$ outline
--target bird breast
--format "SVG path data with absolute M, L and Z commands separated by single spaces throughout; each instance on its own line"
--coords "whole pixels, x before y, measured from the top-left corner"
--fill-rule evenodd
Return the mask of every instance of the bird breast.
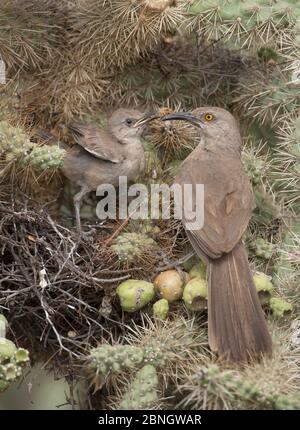
M 99 185 L 106 183 L 111 184 L 117 187 L 119 183 L 119 176 L 126 176 L 129 181 L 137 177 L 144 168 L 144 151 L 135 151 L 135 154 L 130 154 L 120 163 L 114 163 L 97 158 L 90 154 L 79 146 L 75 146 L 68 151 L 65 157 L 62 171 L 67 178 L 81 186 L 87 186 L 92 190 L 96 190 Z

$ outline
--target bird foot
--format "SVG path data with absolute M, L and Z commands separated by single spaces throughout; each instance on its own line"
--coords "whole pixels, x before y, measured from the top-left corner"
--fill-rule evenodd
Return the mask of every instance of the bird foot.
M 184 256 L 176 260 L 171 261 L 165 256 L 164 260 L 165 264 L 158 267 L 157 271 L 163 271 L 172 269 L 177 270 L 179 274 L 183 271 L 182 270 L 180 266 L 194 256 L 194 251 L 193 251 L 191 252 L 190 252 Z

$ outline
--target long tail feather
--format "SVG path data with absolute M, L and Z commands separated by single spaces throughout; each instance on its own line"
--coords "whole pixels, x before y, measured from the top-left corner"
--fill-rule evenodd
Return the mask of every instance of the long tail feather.
M 272 349 L 272 344 L 262 308 L 255 288 L 251 271 L 249 265 L 246 251 L 242 243 L 239 243 L 231 252 L 216 260 L 210 260 L 209 269 L 209 287 L 208 310 L 209 342 L 211 349 L 217 351 L 219 355 L 231 361 L 237 362 L 248 361 L 266 355 L 271 355 Z

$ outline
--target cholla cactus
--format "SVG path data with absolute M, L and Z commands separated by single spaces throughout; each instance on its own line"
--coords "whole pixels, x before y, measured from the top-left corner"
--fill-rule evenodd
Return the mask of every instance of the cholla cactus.
M 278 297 L 274 297 L 270 299 L 270 307 L 275 318 L 281 318 L 287 315 L 291 312 L 293 308 L 292 304 Z
M 243 150 L 242 159 L 245 170 L 251 181 L 253 186 L 262 185 L 260 184 L 264 183 L 270 171 L 271 165 L 268 155 L 264 153 L 265 151 L 266 143 L 259 142 L 256 144 L 252 141 L 245 143 Z
M 277 36 L 279 32 L 293 27 L 299 15 L 299 7 L 293 0 L 289 0 L 283 3 L 272 0 L 247 1 L 231 0 L 194 0 L 188 10 L 189 14 L 194 17 L 191 24 L 198 30 L 199 34 L 203 35 L 207 38 L 223 38 L 237 42 L 244 46 L 262 45 L 273 41 L 275 35 Z
M 163 371 L 164 367 L 169 363 L 176 363 L 179 367 L 183 363 L 177 362 L 180 356 L 183 361 L 193 351 L 187 351 L 187 345 L 193 346 L 194 353 L 199 347 L 199 336 L 192 332 L 190 333 L 187 325 L 180 321 L 177 323 L 165 322 L 160 325 L 159 321 L 151 323 L 153 328 L 157 326 L 157 329 L 162 328 L 162 332 L 160 336 L 156 338 L 153 331 L 153 336 L 147 337 L 147 339 L 139 338 L 144 333 L 136 331 L 137 338 L 129 337 L 130 345 L 126 344 L 122 345 L 118 344 L 111 345 L 107 344 L 96 347 L 91 350 L 87 359 L 90 370 L 97 376 L 105 378 L 111 374 L 117 374 L 135 369 L 139 369 L 146 364 L 150 364 Z M 175 338 L 169 338 L 168 327 Z M 149 329 L 149 335 L 151 334 Z
M 184 406 L 189 406 L 193 405 L 193 409 L 202 409 L 204 402 L 213 402 L 214 397 L 216 400 L 216 407 L 219 401 L 221 405 L 223 401 L 226 402 L 226 396 L 232 400 L 249 405 L 254 404 L 258 405 L 262 409 L 299 409 L 300 405 L 300 396 L 297 394 L 288 395 L 269 392 L 253 382 L 246 379 L 243 375 L 236 371 L 232 370 L 223 370 L 217 365 L 210 365 L 209 367 L 203 368 L 199 368 L 198 372 L 190 379 L 190 383 L 194 385 L 194 393 L 191 392 L 183 401 Z M 186 386 L 180 388 L 188 391 L 190 387 Z
M 123 67 L 154 47 L 164 34 L 175 30 L 184 20 L 184 9 L 187 2 L 183 0 L 160 2 L 153 0 L 138 1 L 120 0 L 113 0 L 107 3 L 100 0 L 86 0 L 80 9 L 74 9 L 69 17 L 72 27 L 72 34 L 71 43 L 78 48 L 78 54 L 80 58 L 89 57 L 94 68 L 98 67 L 107 72 L 116 68 Z
M 275 201 L 274 195 L 270 194 L 265 190 L 261 188 L 257 189 L 254 189 L 254 192 L 256 207 L 253 212 L 252 221 L 259 226 L 267 226 L 271 224 L 274 220 L 281 217 L 281 207 Z
M 283 297 L 288 299 L 288 300 L 294 307 L 298 309 L 300 301 L 299 289 L 300 271 L 300 225 L 297 219 L 294 219 L 290 224 L 286 232 L 282 237 L 278 247 L 277 257 L 274 266 L 274 282 Z
M 272 325 L 273 353 L 271 358 L 237 368 L 224 366 L 224 363 L 214 363 L 208 362 L 202 366 L 196 365 L 194 369 L 178 387 L 178 397 L 182 399 L 178 407 L 198 410 L 207 409 L 290 409 L 299 408 L 299 350 L 296 346 L 295 331 L 293 327 L 282 330 Z
M 147 249 L 152 249 L 157 247 L 155 240 L 145 234 L 141 233 L 134 233 L 126 232 L 119 235 L 111 246 L 111 248 L 115 254 L 116 253 L 120 261 L 125 262 L 131 262 L 135 261 L 140 258 Z
M 92 349 L 87 359 L 89 368 L 96 386 L 102 385 L 104 380 L 110 386 L 114 386 L 119 393 L 119 388 L 127 384 L 129 378 L 133 378 L 136 371 L 147 365 L 151 365 L 157 372 L 161 386 L 160 390 L 163 393 L 169 383 L 180 380 L 194 362 L 200 362 L 205 357 L 204 353 L 207 341 L 199 326 L 196 326 L 194 321 L 187 321 L 183 319 L 174 321 L 164 321 L 156 319 L 153 321 L 146 315 L 144 315 L 141 326 L 134 324 L 127 333 L 123 340 L 127 344 L 121 345 L 116 343 L 112 345 L 102 345 L 96 348 Z
M 289 82 L 289 78 L 282 75 L 275 77 L 270 81 L 266 76 L 259 74 L 254 82 L 248 79 L 244 82 L 242 81 L 235 91 L 240 95 L 235 98 L 235 102 L 242 111 L 244 115 L 252 119 L 258 119 L 261 124 L 271 123 L 276 126 L 277 125 L 284 120 L 291 118 L 296 109 L 299 104 L 299 88 L 291 86 Z
M 80 58 L 77 49 L 79 45 L 75 47 L 70 46 L 67 39 L 65 43 L 63 55 L 58 55 L 39 81 L 38 88 L 32 95 L 32 103 L 39 106 L 39 111 L 45 111 L 49 114 L 54 116 L 55 120 L 59 122 L 68 122 L 76 116 L 81 116 L 83 112 L 92 112 L 102 100 L 105 93 L 105 89 L 108 85 L 109 81 L 103 77 L 99 71 L 94 69 L 84 56 Z
M 251 242 L 249 246 L 254 252 L 256 256 L 264 259 L 267 260 L 271 259 L 274 253 L 274 245 L 271 243 L 262 238 L 258 237 L 253 241 Z
M 120 373 L 121 371 L 128 370 L 138 367 L 143 363 L 144 358 L 144 354 L 142 349 L 138 347 L 126 345 L 113 345 L 106 344 L 92 349 L 89 354 L 88 359 L 88 364 L 91 370 L 95 372 L 96 376 L 100 375 L 101 376 L 105 377 L 110 374 L 115 373 Z
M 131 232 L 136 232 L 142 234 L 147 235 L 153 239 L 154 239 L 160 234 L 161 230 L 159 226 L 154 224 L 153 221 L 149 220 L 131 220 L 128 226 L 128 231 Z
M 64 155 L 65 151 L 61 149 L 57 146 L 52 146 L 48 145 L 40 146 L 34 145 L 31 150 L 30 153 L 25 156 L 23 162 L 25 164 L 29 163 L 35 168 L 42 171 L 47 170 L 55 170 L 61 167 L 63 163 Z
M 134 324 L 132 331 L 127 334 L 125 338 L 126 342 L 132 345 L 138 345 L 144 349 L 146 362 L 152 364 L 157 368 L 160 376 L 166 385 L 168 381 L 176 381 L 181 378 L 195 360 L 201 361 L 204 357 L 204 353 L 207 346 L 207 340 L 204 333 L 194 320 L 188 320 L 181 318 L 174 321 L 167 320 L 163 321 L 152 320 L 145 315 L 141 325 Z
M 54 170 L 62 166 L 65 151 L 55 146 L 39 146 L 30 141 L 29 137 L 26 134 L 21 128 L 12 126 L 7 121 L 0 121 L 0 150 L 7 162 L 13 161 L 14 162 L 19 162 L 22 166 L 26 166 L 29 164 L 41 171 L 49 169 Z
M 32 0 L 29 2 L 25 0 L 3 0 L 1 3 L 0 28 L 0 57 L 6 62 L 8 69 L 17 72 L 22 68 L 29 69 L 37 69 L 41 70 L 44 64 L 48 62 L 54 49 L 54 44 L 56 40 L 58 28 L 58 15 L 55 14 L 55 8 L 51 8 L 47 0 Z M 47 15 L 45 12 L 45 5 L 47 8 Z
M 191 109 L 200 105 L 210 104 L 226 106 L 227 101 L 233 99 L 227 93 L 240 74 L 246 68 L 247 60 L 243 63 L 241 59 L 235 52 L 231 52 L 222 45 L 211 46 L 204 43 L 199 48 L 195 34 L 183 36 L 175 33 L 169 37 L 164 37 L 151 56 L 141 60 L 136 64 L 127 67 L 114 75 L 107 89 L 106 103 L 110 104 L 123 103 L 127 105 L 133 105 L 138 104 L 145 105 L 150 109 L 158 109 L 163 106 L 175 109 L 182 107 Z M 172 134 L 166 134 L 170 142 Z M 209 63 L 209 67 L 205 67 L 205 63 Z
M 294 120 L 284 122 L 282 126 L 278 132 L 280 140 L 280 144 L 275 155 L 275 166 L 276 164 L 275 173 L 276 177 L 275 181 L 278 186 L 280 195 L 284 197 L 287 203 L 291 205 L 297 212 L 300 208 L 300 131 L 300 117 L 296 117 Z
M 17 348 L 14 344 L 7 339 L 3 338 L 0 338 L 0 392 L 4 390 L 8 387 L 10 383 L 15 381 L 21 376 L 23 372 L 24 366 L 29 360 L 29 354 L 27 350 L 21 348 Z
M 158 394 L 159 390 L 158 376 L 156 370 L 154 366 L 148 364 L 138 371 L 131 383 L 128 385 L 127 389 L 122 398 L 116 410 L 144 410 L 155 409 L 158 403 L 159 398 Z
M 32 148 L 33 145 L 26 134 L 21 128 L 11 126 L 7 121 L 0 121 L 0 145 L 1 153 L 7 153 L 7 159 L 17 159 L 28 154 Z
M 0 314 L 0 392 L 5 390 L 9 385 L 20 377 L 23 371 L 24 366 L 29 360 L 29 355 L 28 351 L 22 348 L 17 348 L 15 344 L 11 341 L 5 338 L 5 328 L 7 324 L 7 321 L 4 316 Z

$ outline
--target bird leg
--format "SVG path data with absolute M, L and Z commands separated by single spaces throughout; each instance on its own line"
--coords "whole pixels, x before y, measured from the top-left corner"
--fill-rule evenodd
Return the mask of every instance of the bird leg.
M 84 196 L 92 190 L 86 186 L 82 186 L 81 190 L 73 197 L 74 206 L 75 208 L 76 224 L 78 231 L 81 232 L 81 228 L 80 211 L 81 203 Z
M 162 255 L 163 259 L 166 264 L 162 266 L 163 265 L 159 265 L 155 271 L 158 272 L 164 271 L 167 270 L 174 269 L 178 271 L 179 275 L 181 275 L 182 271 L 180 267 L 180 265 L 181 265 L 187 261 L 195 255 L 195 252 L 193 251 L 190 252 L 177 260 L 171 261 L 170 261 L 166 254 Z

